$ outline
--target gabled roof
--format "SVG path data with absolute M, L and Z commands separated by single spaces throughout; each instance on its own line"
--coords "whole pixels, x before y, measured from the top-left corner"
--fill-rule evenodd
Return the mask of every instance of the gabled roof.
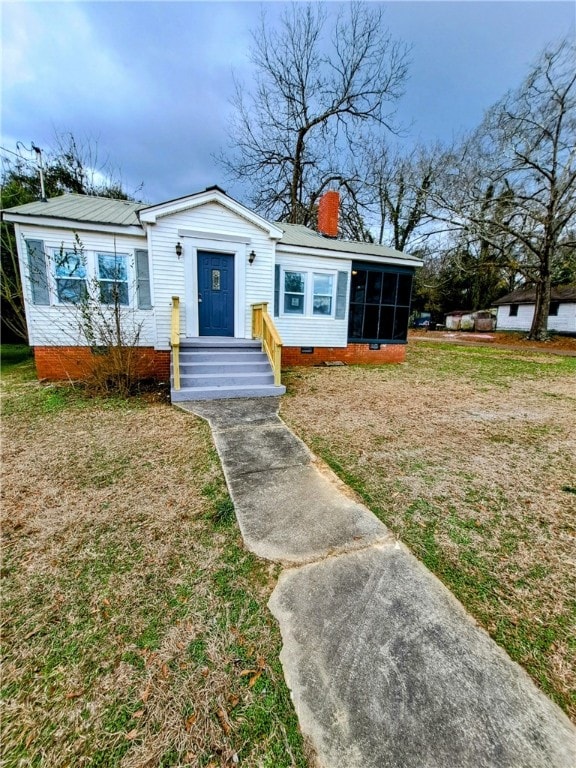
M 304 249 L 320 255 L 350 255 L 368 259 L 385 259 L 390 263 L 396 262 L 407 266 L 419 266 L 423 260 L 388 247 L 370 243 L 332 239 L 302 225 L 273 222 L 268 221 L 229 196 L 216 185 L 194 194 L 153 205 L 143 203 L 69 193 L 44 201 L 38 201 L 7 209 L 2 213 L 8 221 L 22 219 L 19 217 L 42 218 L 65 221 L 69 227 L 71 222 L 83 222 L 87 224 L 142 228 L 142 223 L 154 224 L 159 218 L 214 202 L 233 212 L 267 232 L 270 237 L 278 241 L 278 245 L 289 251 Z
M 533 286 L 528 288 L 520 288 L 506 295 L 494 302 L 495 306 L 514 304 L 533 304 L 536 300 L 536 290 Z M 576 303 L 576 284 L 551 287 L 551 300 L 566 303 Z
M 155 224 L 159 218 L 192 209 L 210 203 L 215 203 L 230 211 L 263 230 L 273 239 L 279 239 L 282 233 L 278 226 L 264 218 L 229 196 L 216 185 L 205 189 L 204 191 L 151 206 L 143 207 L 139 213 L 140 222 Z
M 89 223 L 106 224 L 125 226 L 139 226 L 138 211 L 144 207 L 144 203 L 69 193 L 43 201 L 37 201 L 7 209 L 3 212 L 21 216 L 42 217 L 80 221 Z
M 279 242 L 279 246 L 287 246 L 311 248 L 369 257 L 377 257 L 406 262 L 407 259 L 416 264 L 420 264 L 422 260 L 418 258 L 385 246 L 357 241 L 341 240 L 327 237 L 305 226 L 285 223 L 276 223 L 285 232 Z

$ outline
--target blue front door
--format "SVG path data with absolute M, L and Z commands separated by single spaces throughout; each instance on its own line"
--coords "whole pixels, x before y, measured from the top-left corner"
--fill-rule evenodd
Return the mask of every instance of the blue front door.
M 199 335 L 204 336 L 234 336 L 234 255 L 198 251 L 197 255 L 198 265 Z

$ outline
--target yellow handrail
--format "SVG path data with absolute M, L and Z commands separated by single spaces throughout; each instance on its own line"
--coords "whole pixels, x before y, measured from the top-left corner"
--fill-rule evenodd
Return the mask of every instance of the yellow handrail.
M 171 344 L 172 350 L 173 372 L 174 390 L 180 390 L 180 373 L 179 358 L 180 336 L 180 319 L 179 312 L 180 298 L 177 296 L 173 296 L 172 299 L 171 326 Z
M 282 341 L 272 320 L 268 313 L 268 302 L 257 303 L 252 305 L 252 336 L 253 338 L 262 340 L 263 348 L 269 358 L 274 374 L 274 384 L 278 387 L 281 383 L 281 363 Z

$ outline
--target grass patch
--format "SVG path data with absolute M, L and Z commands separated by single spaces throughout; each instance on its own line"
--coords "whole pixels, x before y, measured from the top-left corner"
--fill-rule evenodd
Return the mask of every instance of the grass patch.
M 161 404 L 147 406 L 141 401 L 89 400 L 72 387 L 57 387 L 59 406 L 49 409 L 46 388 L 31 380 L 26 361 L 14 365 L 3 380 L 5 405 L 3 450 L 2 679 L 3 715 L 1 749 L 3 766 L 156 766 L 307 766 L 301 735 L 278 660 L 282 640 L 266 605 L 278 572 L 244 550 L 208 427 L 204 422 Z
M 421 343 L 408 345 L 408 364 L 395 366 L 293 369 L 285 377 L 291 396 L 282 400 L 282 416 L 403 542 L 448 586 L 476 619 L 571 717 L 576 719 L 576 669 L 575 660 L 576 592 L 573 574 L 576 456 L 575 359 L 538 352 Z

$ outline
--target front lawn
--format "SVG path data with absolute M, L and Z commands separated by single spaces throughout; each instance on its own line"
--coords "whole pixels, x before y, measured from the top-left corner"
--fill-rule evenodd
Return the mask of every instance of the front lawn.
M 283 376 L 289 391 L 282 401 L 281 415 L 369 506 L 453 592 L 477 620 L 570 716 L 576 720 L 576 581 L 574 577 L 576 539 L 576 359 L 543 353 L 411 342 L 405 366 L 297 368 Z
M 132 401 L 86 399 L 81 388 L 36 383 L 31 361 L 9 363 L 10 354 L 3 356 L 2 525 L 2 765 L 62 768 L 66 766 L 135 767 L 306 766 L 302 741 L 278 658 L 281 644 L 279 632 L 265 605 L 277 577 L 277 568 L 255 558 L 244 549 L 207 424 L 166 405 Z

